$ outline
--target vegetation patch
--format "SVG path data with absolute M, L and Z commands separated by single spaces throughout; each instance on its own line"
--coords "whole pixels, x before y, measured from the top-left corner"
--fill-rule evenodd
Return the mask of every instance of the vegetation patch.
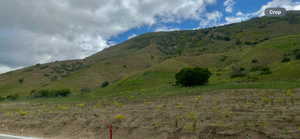
M 197 67 L 195 68 L 185 68 L 183 69 L 175 75 L 177 85 L 181 85 L 187 87 L 203 85 L 207 83 L 209 79 L 212 74 L 208 69 L 206 69 Z
M 49 90 L 45 89 L 45 90 L 34 91 L 31 93 L 31 97 L 34 98 L 48 98 L 63 97 L 67 97 L 72 94 L 70 90 L 69 89 L 53 90 Z
M 10 101 L 14 101 L 18 99 L 19 97 L 19 95 L 17 94 L 13 94 L 5 96 L 0 96 L 0 101 L 5 101 L 6 100 Z

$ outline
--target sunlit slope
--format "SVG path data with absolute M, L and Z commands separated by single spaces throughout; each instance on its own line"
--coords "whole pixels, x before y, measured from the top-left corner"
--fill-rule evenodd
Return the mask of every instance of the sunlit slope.
M 69 88 L 76 93 L 80 93 L 80 89 L 87 88 L 94 90 L 100 90 L 101 83 L 107 81 L 111 84 L 110 88 L 125 90 L 137 88 L 151 88 L 159 86 L 169 85 L 174 83 L 173 75 L 183 67 L 194 66 L 207 67 L 214 73 L 210 83 L 247 82 L 274 81 L 275 80 L 298 80 L 300 77 L 299 70 L 299 60 L 293 58 L 297 49 L 300 49 L 300 19 L 299 15 L 290 13 L 287 17 L 271 18 L 265 17 L 252 19 L 248 21 L 225 26 L 206 29 L 186 31 L 164 32 L 150 33 L 139 36 L 121 44 L 109 48 L 85 59 L 79 60 L 56 62 L 47 64 L 37 65 L 16 71 L 7 73 L 0 76 L 0 95 L 14 94 L 27 95 L 33 90 L 37 90 L 45 88 L 53 89 L 62 88 Z M 232 66 L 238 66 L 248 70 L 247 76 L 236 78 L 231 78 Z M 254 71 L 249 71 L 256 66 L 266 66 L 271 69 L 272 74 L 262 75 Z M 290 62 L 281 62 L 286 57 L 290 57 Z

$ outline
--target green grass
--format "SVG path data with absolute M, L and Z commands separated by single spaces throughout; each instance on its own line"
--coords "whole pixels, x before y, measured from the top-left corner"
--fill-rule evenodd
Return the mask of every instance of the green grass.
M 29 95 L 32 90 L 51 89 L 70 89 L 74 96 L 60 100 L 79 100 L 82 96 L 80 90 L 83 88 L 88 88 L 94 91 L 84 97 L 87 99 L 93 98 L 125 96 L 165 96 L 173 94 L 184 94 L 185 91 L 194 90 L 201 92 L 209 90 L 220 89 L 259 88 L 288 88 L 298 86 L 294 81 L 300 79 L 299 69 L 300 67 L 299 61 L 295 60 L 288 63 L 281 63 L 284 54 L 288 53 L 295 49 L 300 48 L 300 24 L 289 24 L 286 18 L 260 18 L 241 23 L 221 27 L 199 30 L 188 31 L 166 32 L 153 33 L 145 34 L 113 47 L 107 49 L 83 60 L 55 62 L 49 64 L 36 66 L 8 73 L 0 76 L 0 96 L 5 96 L 11 94 L 18 94 L 24 98 Z M 184 67 L 194 67 L 196 66 L 208 68 L 213 72 L 209 85 L 197 88 L 180 88 L 172 86 L 174 83 L 174 74 Z M 253 66 L 252 59 L 258 60 L 260 65 L 268 66 L 273 73 L 269 75 L 261 75 L 251 72 L 248 76 L 240 78 L 230 78 L 231 70 L 233 66 L 241 66 L 249 71 Z M 79 63 L 86 66 L 54 81 L 45 76 L 54 76 L 58 74 L 52 70 L 57 69 L 62 70 L 66 67 L 74 66 Z M 110 86 L 106 88 L 101 88 L 101 83 L 106 81 L 110 82 Z M 248 83 L 248 77 L 257 78 L 254 83 Z M 257 45 L 247 45 L 244 41 L 257 42 Z M 217 36 L 225 36 L 231 38 L 227 41 Z M 19 78 L 24 78 L 24 83 L 18 83 Z M 236 44 L 237 39 L 241 40 L 242 44 Z M 227 57 L 224 61 L 220 60 L 225 56 Z M 260 27 L 265 24 L 264 28 Z
M 167 97 L 176 96 L 186 96 L 199 95 L 205 93 L 220 93 L 228 91 L 226 90 L 239 89 L 289 89 L 300 88 L 300 81 L 298 80 L 296 81 L 289 81 L 267 82 L 245 83 L 233 83 L 213 84 L 209 84 L 204 86 L 196 87 L 191 87 L 187 88 L 175 86 L 166 85 L 157 87 L 140 89 L 141 88 L 127 88 L 123 90 L 121 88 L 117 91 L 110 88 L 99 90 L 95 92 L 86 95 L 82 95 L 78 96 L 79 95 L 72 96 L 65 98 L 46 98 L 36 99 L 22 98 L 17 101 L 26 101 L 30 100 L 33 103 L 55 103 L 53 104 L 65 103 L 88 102 L 102 100 L 110 101 L 115 100 L 125 101 L 127 103 L 135 100 L 140 101 L 146 99 L 151 99 Z

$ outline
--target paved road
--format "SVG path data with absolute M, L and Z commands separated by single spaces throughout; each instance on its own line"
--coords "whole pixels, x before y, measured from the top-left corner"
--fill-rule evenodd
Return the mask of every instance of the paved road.
M 24 137 L 14 136 L 10 135 L 0 134 L 0 139 L 36 139 L 38 138 Z

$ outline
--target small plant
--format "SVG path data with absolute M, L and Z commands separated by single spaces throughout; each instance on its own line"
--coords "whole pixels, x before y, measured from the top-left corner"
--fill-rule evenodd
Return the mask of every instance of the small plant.
M 152 125 L 154 128 L 158 128 L 162 126 L 161 122 L 157 122 L 159 121 L 152 123 Z
M 114 100 L 113 105 L 115 105 L 115 106 L 120 108 L 123 107 L 123 104 L 119 102 L 115 101 Z
M 157 105 L 156 108 L 158 110 L 160 110 L 164 108 L 166 106 L 162 104 L 163 105 Z
M 186 114 L 185 117 L 186 118 L 189 120 L 193 120 L 193 121 L 197 120 L 198 116 L 197 113 L 193 112 L 190 112 Z
M 65 111 L 70 109 L 68 106 L 58 105 L 57 108 L 59 110 Z
M 203 98 L 202 96 L 196 96 L 194 99 L 197 103 L 201 101 Z
M 185 106 L 181 103 L 177 103 L 176 106 L 177 109 L 183 109 L 184 107 Z
M 115 116 L 114 119 L 120 121 L 124 120 L 125 118 L 126 120 L 126 116 L 122 115 L 123 114 L 119 114 Z
M 254 59 L 250 62 L 254 64 L 260 62 L 256 59 Z
M 24 78 L 22 78 L 17 81 L 21 84 L 23 84 L 24 80 Z
M 86 106 L 84 103 L 80 103 L 82 104 L 77 104 L 77 106 L 82 108 Z
M 187 87 L 203 85 L 207 83 L 209 79 L 212 74 L 208 69 L 206 69 L 197 67 L 195 68 L 185 68 L 183 69 L 175 75 L 177 85 L 181 85 Z
M 109 86 L 109 82 L 107 81 L 106 81 L 101 84 L 101 88 L 105 88 L 105 87 Z
M 24 111 L 20 110 L 19 112 L 18 110 L 18 114 L 21 116 L 25 116 L 29 114 L 29 112 Z
M 274 100 L 272 98 L 266 97 L 261 97 L 261 99 L 264 104 L 268 104 L 273 103 Z
M 286 96 L 293 97 L 294 95 L 294 91 L 292 89 L 288 89 L 286 92 Z

